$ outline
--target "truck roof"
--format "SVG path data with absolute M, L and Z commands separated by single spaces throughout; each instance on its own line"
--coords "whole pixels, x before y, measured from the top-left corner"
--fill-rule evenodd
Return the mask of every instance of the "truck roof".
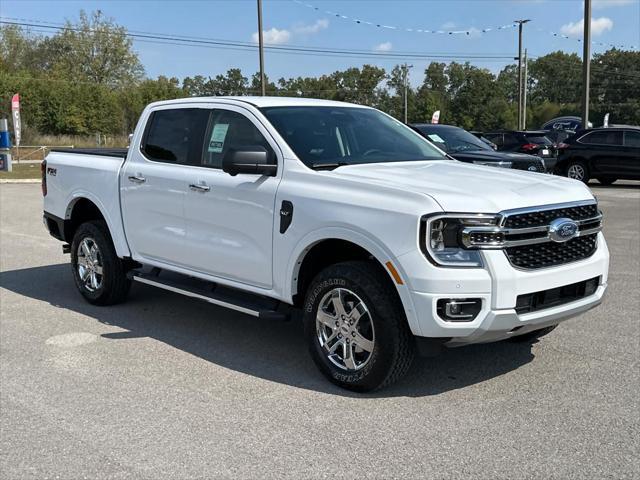
M 350 107 L 369 108 L 365 106 L 344 102 L 329 100 L 295 97 L 263 96 L 210 96 L 206 97 L 190 97 L 154 102 L 153 106 L 172 104 L 214 102 L 237 103 L 248 103 L 258 108 L 269 107 L 300 106 Z

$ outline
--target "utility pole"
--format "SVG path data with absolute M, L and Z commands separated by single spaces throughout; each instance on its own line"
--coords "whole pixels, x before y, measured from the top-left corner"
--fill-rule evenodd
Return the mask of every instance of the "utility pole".
M 404 96 L 404 123 L 407 124 L 408 122 L 408 70 L 413 67 L 413 65 L 409 65 L 405 62 L 403 66 L 403 74 Z
M 264 70 L 264 51 L 263 38 L 262 15 L 262 0 L 257 0 L 258 18 L 258 28 L 259 50 L 260 77 L 261 95 L 265 96 L 266 94 L 265 75 Z
M 527 117 L 527 103 L 528 81 L 528 60 L 527 49 L 525 49 L 524 54 L 524 73 L 523 96 L 523 119 L 522 123 L 523 123 L 522 129 L 526 131 Z
M 523 119 L 522 115 L 523 111 L 523 82 L 522 61 L 523 55 L 522 51 L 523 41 L 523 24 L 530 22 L 530 19 L 522 19 L 513 21 L 519 25 L 519 33 L 518 56 L 518 129 L 521 130 L 523 129 Z
M 589 108 L 590 86 L 590 69 L 591 55 L 590 51 L 591 47 L 591 0 L 584 0 L 584 23 L 583 46 L 583 85 L 582 108 L 582 129 L 588 128 L 589 120 Z

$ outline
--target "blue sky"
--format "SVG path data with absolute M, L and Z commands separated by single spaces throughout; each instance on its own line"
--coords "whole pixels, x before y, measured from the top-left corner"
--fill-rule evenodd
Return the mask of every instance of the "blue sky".
M 319 7 L 317 11 L 290 0 L 263 0 L 265 38 L 276 44 L 375 51 L 406 52 L 425 52 L 449 55 L 517 55 L 517 29 L 509 29 L 481 34 L 477 30 L 511 23 L 514 19 L 527 18 L 533 20 L 525 28 L 525 44 L 531 56 L 539 56 L 557 50 L 581 53 L 582 46 L 577 40 L 552 37 L 551 31 L 580 37 L 583 0 L 394 0 L 345 0 L 341 1 L 303 0 Z M 88 11 L 99 9 L 123 26 L 132 30 L 251 42 L 257 30 L 256 0 L 166 0 L 162 1 L 144 0 L 1 0 L 0 17 L 55 22 L 77 19 L 80 8 Z M 258 69 L 257 52 L 156 44 L 137 41 L 133 44 L 145 67 L 148 76 L 167 75 L 181 78 L 198 74 L 213 76 L 233 67 L 240 67 L 247 77 Z M 594 41 L 640 47 L 640 0 L 593 0 Z M 403 60 L 372 58 L 340 58 L 316 55 L 294 55 L 266 52 L 266 71 L 271 78 L 317 75 L 367 63 L 390 69 Z M 436 30 L 471 30 L 471 35 L 439 35 L 373 27 L 325 14 L 326 10 L 352 17 L 392 26 Z M 412 83 L 421 83 L 423 71 L 429 60 L 413 60 Z M 472 60 L 473 64 L 497 71 L 505 64 L 505 60 Z M 593 52 L 604 51 L 605 47 L 593 46 Z

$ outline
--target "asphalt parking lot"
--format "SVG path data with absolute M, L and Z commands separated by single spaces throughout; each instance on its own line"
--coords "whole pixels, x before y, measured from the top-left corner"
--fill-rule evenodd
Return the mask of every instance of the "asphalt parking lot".
M 392 478 L 638 478 L 640 474 L 640 183 L 623 183 L 607 187 L 592 185 L 605 215 L 605 232 L 612 255 L 608 294 L 602 306 L 566 323 L 535 345 L 500 343 L 451 350 L 436 358 L 416 361 L 409 376 L 392 388 L 368 395 L 355 395 L 328 384 L 314 367 L 303 346 L 301 327 L 296 323 L 265 322 L 149 287 L 134 284 L 128 303 L 104 309 L 86 304 L 74 288 L 67 256 L 42 227 L 40 185 L 0 185 L 0 472 L 2 479 L 53 478 Z

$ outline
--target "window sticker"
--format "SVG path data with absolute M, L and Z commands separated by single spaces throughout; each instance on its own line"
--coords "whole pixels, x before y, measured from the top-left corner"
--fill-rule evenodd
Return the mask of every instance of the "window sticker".
M 211 137 L 208 148 L 208 152 L 213 153 L 220 153 L 223 151 L 224 143 L 227 133 L 230 124 L 216 124 L 213 129 Z
M 428 136 L 432 141 L 440 143 L 445 143 L 445 142 L 439 135 L 435 134 L 429 134 Z

